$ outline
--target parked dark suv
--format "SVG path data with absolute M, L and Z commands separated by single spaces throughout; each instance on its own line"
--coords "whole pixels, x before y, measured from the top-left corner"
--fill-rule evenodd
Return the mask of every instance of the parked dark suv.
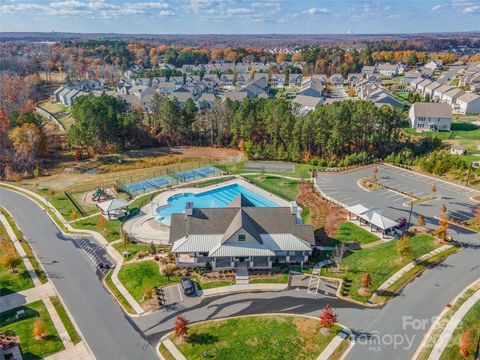
M 193 283 L 191 279 L 187 277 L 183 277 L 181 280 L 181 284 L 185 295 L 190 296 L 195 295 L 195 288 Z

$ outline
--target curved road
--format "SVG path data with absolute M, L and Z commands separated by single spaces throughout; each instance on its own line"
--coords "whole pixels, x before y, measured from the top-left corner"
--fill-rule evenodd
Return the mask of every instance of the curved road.
M 357 337 L 357 342 L 348 355 L 347 359 L 410 359 L 432 323 L 433 318 L 466 286 L 480 277 L 480 235 L 455 226 L 450 229 L 450 234 L 465 247 L 462 251 L 449 257 L 440 264 L 426 271 L 417 279 L 406 286 L 401 293 L 382 308 L 374 309 L 361 307 L 331 297 L 307 295 L 304 288 L 277 293 L 249 293 L 190 300 L 187 307 L 182 307 L 183 302 L 175 307 L 130 320 L 124 316 L 117 304 L 103 288 L 95 274 L 93 264 L 83 256 L 71 240 L 64 238 L 43 211 L 30 200 L 0 187 L 0 204 L 8 208 L 12 213 L 44 265 L 52 276 L 55 284 L 98 359 L 150 359 L 156 357 L 150 344 L 154 345 L 164 333 L 171 330 L 176 315 L 181 312 L 192 321 L 246 314 L 279 312 L 317 315 L 326 303 L 330 304 L 339 315 L 339 322 L 352 329 Z M 348 174 L 349 183 L 356 185 L 356 176 Z M 357 191 L 352 184 L 348 191 Z M 143 333 L 146 340 L 138 334 Z
M 136 359 L 158 359 L 154 348 L 143 338 L 133 322 L 123 313 L 115 299 L 104 289 L 95 265 L 87 257 L 83 251 L 75 245 L 75 241 L 63 235 L 56 226 L 38 205 L 33 201 L 15 192 L 0 188 L 0 206 L 7 208 L 10 212 L 50 277 L 76 322 L 89 346 L 98 360 L 123 359 L 127 360 Z

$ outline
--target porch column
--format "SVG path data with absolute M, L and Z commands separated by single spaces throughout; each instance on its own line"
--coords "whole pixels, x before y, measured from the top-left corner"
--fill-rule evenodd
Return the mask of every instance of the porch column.
M 231 267 L 234 268 L 235 266 L 235 264 L 234 257 L 230 257 Z
M 216 258 L 212 258 L 211 263 L 212 261 L 212 269 L 215 269 L 216 267 Z
M 249 267 L 252 268 L 254 267 L 254 264 L 253 257 L 249 257 Z
M 290 262 L 290 257 L 287 252 L 286 259 L 286 263 Z
M 271 257 L 266 258 L 268 259 L 268 267 L 271 268 L 272 268 L 272 262 Z

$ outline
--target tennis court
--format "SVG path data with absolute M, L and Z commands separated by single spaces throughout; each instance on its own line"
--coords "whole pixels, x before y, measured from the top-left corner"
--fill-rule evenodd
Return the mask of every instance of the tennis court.
M 158 189 L 162 189 L 169 186 L 202 178 L 213 176 L 220 172 L 219 170 L 214 167 L 209 166 L 200 168 L 182 171 L 163 176 L 126 183 L 119 184 L 119 188 L 130 195 L 133 196 Z
M 274 172 L 291 173 L 295 172 L 295 163 L 275 162 L 271 162 L 259 161 L 257 162 L 249 162 L 245 163 L 245 171 L 257 171 Z

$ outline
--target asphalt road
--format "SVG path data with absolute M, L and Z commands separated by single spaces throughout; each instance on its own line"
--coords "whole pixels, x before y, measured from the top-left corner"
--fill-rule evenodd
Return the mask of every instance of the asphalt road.
M 153 347 L 142 337 L 132 321 L 124 315 L 118 304 L 102 285 L 99 273 L 95 265 L 82 249 L 76 245 L 74 240 L 64 237 L 43 210 L 32 201 L 23 196 L 0 187 L 0 205 L 8 209 L 51 278 L 54 284 L 74 318 L 87 342 L 98 360 L 123 359 L 127 360 L 136 359 L 158 359 Z

